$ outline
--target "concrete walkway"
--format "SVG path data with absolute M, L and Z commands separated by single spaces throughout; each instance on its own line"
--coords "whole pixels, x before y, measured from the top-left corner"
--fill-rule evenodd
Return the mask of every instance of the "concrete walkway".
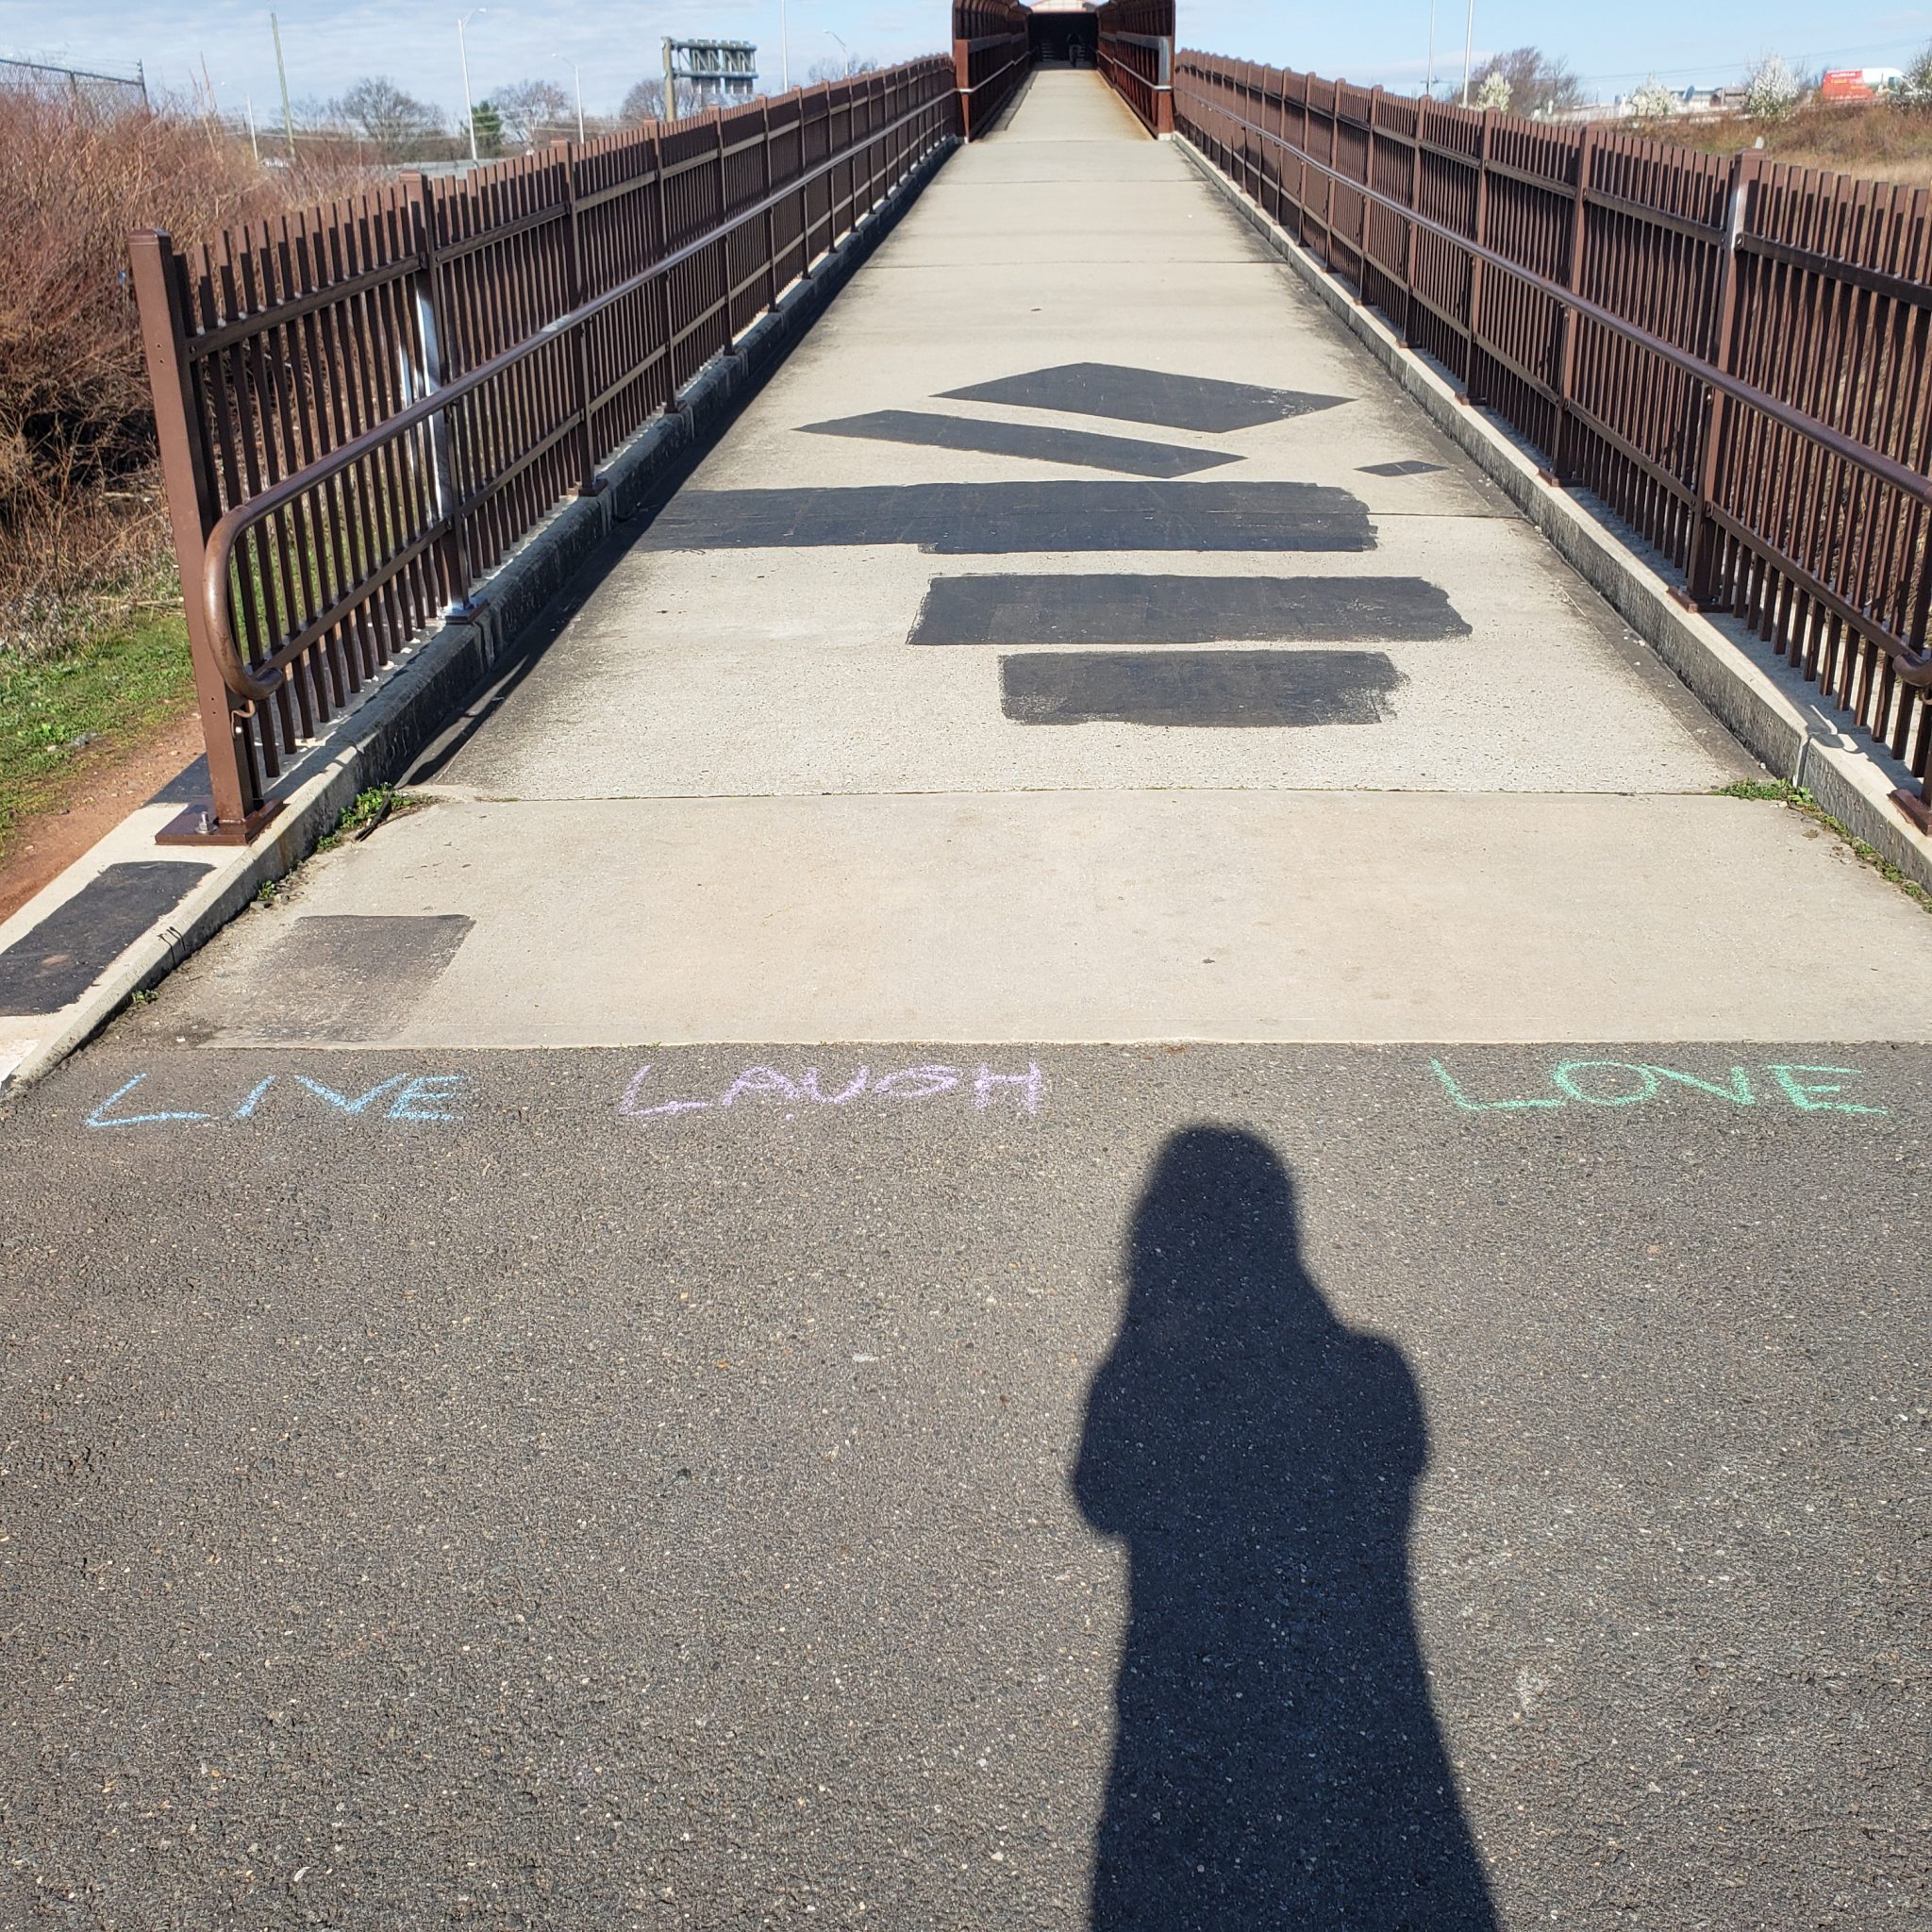
M 1311 302 L 1167 146 L 1150 141 L 1091 74 L 1042 72 L 997 135 L 958 156 L 668 508 L 605 555 L 555 642 L 429 775 L 445 802 L 308 870 L 282 917 L 233 935 L 164 992 L 197 1034 L 492 1044 L 853 1039 L 1529 1040 L 1932 1036 L 1931 932 L 1916 909 L 1790 815 L 1707 794 L 1755 768 L 1615 617 Z M 452 948 L 397 924 L 351 931 L 340 916 L 469 922 Z M 396 989 L 358 1022 L 354 982 L 375 974 Z M 1829 973 L 1793 970 L 1828 934 Z

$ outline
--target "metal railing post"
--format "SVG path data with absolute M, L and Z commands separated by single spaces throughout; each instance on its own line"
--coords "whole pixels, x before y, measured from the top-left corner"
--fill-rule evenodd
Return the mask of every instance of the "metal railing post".
M 1374 186 L 1374 143 L 1377 113 L 1384 89 L 1378 84 L 1372 88 L 1370 95 L 1363 177 L 1364 187 Z M 1359 298 L 1366 302 L 1367 291 L 1369 222 L 1371 204 L 1370 197 L 1365 193 L 1361 198 L 1360 218 L 1357 236 L 1357 282 Z
M 660 296 L 659 308 L 663 338 L 664 370 L 664 408 L 668 410 L 677 408 L 677 391 L 675 309 L 671 275 L 666 275 L 658 278 Z M 661 125 L 653 140 L 656 163 L 655 176 L 658 215 L 659 259 L 672 253 L 671 220 L 663 135 Z
M 470 596 L 475 578 L 456 452 L 456 427 L 448 412 L 437 411 L 428 424 L 434 510 L 442 528 L 436 544 L 445 597 L 443 615 L 458 619 L 473 617 L 483 608 Z M 425 395 L 435 393 L 446 381 L 446 304 L 443 291 L 435 212 L 431 207 L 427 176 L 414 175 L 408 199 L 416 225 L 415 240 L 419 269 L 414 293 L 418 333 L 424 358 L 418 375 Z
M 1709 608 L 1717 599 L 1716 554 L 1721 532 L 1709 512 L 1715 500 L 1727 400 L 1722 391 L 1705 384 L 1696 447 L 1695 485 L 1698 504 L 1687 560 L 1687 580 L 1680 600 L 1694 610 Z M 1761 171 L 1762 155 L 1751 150 L 1732 158 L 1716 309 L 1707 355 L 1710 363 L 1722 373 L 1729 373 L 1735 331 L 1738 244 L 1751 185 Z
M 1402 332 L 1405 345 L 1412 348 L 1415 341 L 1414 320 L 1416 306 L 1414 288 L 1417 223 L 1411 218 L 1405 225 L 1404 258 L 1404 309 Z M 1420 187 L 1425 132 L 1425 118 L 1430 103 L 1426 96 L 1418 98 L 1407 208 L 1411 217 L 1420 212 Z
M 733 300 L 729 238 L 722 235 L 717 246 L 718 289 L 721 305 L 720 318 L 721 324 L 717 354 L 729 355 L 734 338 L 731 310 Z M 731 213 L 724 109 L 714 106 L 711 112 L 716 142 L 715 163 L 717 174 L 717 219 L 722 228 Z
M 588 324 L 581 323 L 572 330 L 572 370 L 577 424 L 579 497 L 596 496 L 606 486 L 597 475 L 598 453 L 593 435 L 591 407 L 595 392 L 591 378 Z M 570 261 L 570 308 L 575 311 L 590 299 L 578 200 L 577 166 L 578 151 L 574 143 L 566 141 L 552 143 L 552 155 L 564 170 Z
M 775 240 L 775 210 L 768 205 L 763 218 L 768 293 L 767 308 L 776 308 L 780 291 L 777 271 L 777 255 Z M 762 104 L 761 137 L 761 154 L 763 193 L 768 204 L 773 192 L 772 132 L 769 97 Z
M 1313 76 L 1306 73 L 1303 76 L 1303 97 L 1300 104 L 1301 121 L 1301 140 L 1296 145 L 1298 163 L 1297 196 L 1297 238 L 1305 247 L 1308 245 L 1307 179 L 1312 142 L 1311 113 Z
M 1487 219 L 1494 109 L 1483 109 L 1481 117 L 1481 130 L 1474 219 L 1474 250 L 1471 252 L 1467 286 L 1466 338 L 1466 366 L 1464 374 L 1464 399 L 1473 404 L 1481 401 L 1476 378 L 1483 260 L 1480 251 L 1487 246 Z
M 181 581 L 198 709 L 208 754 L 210 791 L 208 807 L 190 806 L 158 835 L 159 843 L 244 843 L 280 807 L 261 800 L 245 740 L 245 708 L 239 708 L 215 661 L 200 591 L 208 541 L 221 511 L 199 427 L 191 360 L 184 270 L 166 232 L 148 229 L 131 237 L 131 268 L 145 357 L 155 405 L 158 444 L 175 552 Z
M 1341 117 L 1340 110 L 1342 82 L 1339 79 L 1332 84 L 1328 116 L 1328 152 L 1326 159 L 1329 172 L 1324 177 L 1324 202 L 1323 217 L 1323 252 L 1325 265 L 1332 274 L 1336 269 L 1334 220 L 1335 212 L 1335 193 L 1339 170 L 1337 166 Z
M 1574 304 L 1565 304 L 1559 313 L 1556 377 L 1558 409 L 1553 430 L 1549 465 L 1542 473 L 1546 481 L 1558 484 L 1567 481 L 1567 459 L 1578 321 Z M 1576 155 L 1576 174 L 1565 285 L 1573 294 L 1580 291 L 1587 234 L 1590 175 L 1598 128 L 1595 123 L 1586 123 L 1581 129 Z

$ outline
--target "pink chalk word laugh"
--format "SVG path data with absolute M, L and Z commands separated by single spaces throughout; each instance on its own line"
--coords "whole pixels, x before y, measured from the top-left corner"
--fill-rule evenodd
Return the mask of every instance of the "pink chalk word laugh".
M 787 1119 L 805 1108 L 847 1108 L 862 1101 L 894 1105 L 957 1095 L 980 1112 L 995 1108 L 1031 1116 L 1039 1111 L 1046 1085 L 1039 1066 L 1029 1062 L 1024 1073 L 997 1071 L 982 1062 L 972 1074 L 954 1066 L 924 1064 L 873 1076 L 870 1066 L 822 1083 L 820 1070 L 814 1066 L 794 1076 L 766 1065 L 746 1068 L 721 1092 L 708 1097 L 652 1100 L 652 1066 L 641 1066 L 628 1083 L 618 1108 L 619 1117 L 635 1120 L 776 1103 L 788 1108 Z

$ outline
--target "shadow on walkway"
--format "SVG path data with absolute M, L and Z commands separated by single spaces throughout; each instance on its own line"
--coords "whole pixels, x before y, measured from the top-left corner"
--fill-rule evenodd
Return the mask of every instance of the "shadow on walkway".
M 1291 1179 L 1266 1143 L 1245 1133 L 1195 1127 L 1171 1137 L 1139 1206 L 1131 1238 L 1131 1280 L 1120 1336 L 1092 1387 L 1074 1490 L 1090 1523 L 1128 1545 L 1132 1607 L 1117 1688 L 1118 1737 L 1097 1850 L 1092 1922 L 1095 1932 L 1365 1928 L 1385 1932 L 1494 1932 L 1496 1921 L 1431 1707 L 1408 1598 L 1407 1539 L 1414 1487 L 1426 1465 L 1427 1437 L 1416 1386 L 1395 1347 L 1341 1325 L 1300 1262 Z

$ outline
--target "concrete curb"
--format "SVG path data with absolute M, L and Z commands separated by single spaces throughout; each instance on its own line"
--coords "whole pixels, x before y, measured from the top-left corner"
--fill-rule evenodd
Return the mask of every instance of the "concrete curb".
M 716 436 L 741 398 L 775 368 L 882 241 L 958 143 L 949 138 L 911 172 L 877 208 L 694 380 L 669 413 L 654 420 L 614 454 L 599 473 L 607 486 L 598 495 L 561 504 L 478 588 L 488 604 L 475 621 L 446 624 L 424 639 L 284 776 L 286 807 L 264 836 L 247 847 L 209 850 L 208 873 L 167 915 L 120 952 L 79 998 L 55 1014 L 0 1017 L 0 1099 L 15 1095 L 92 1038 L 135 996 L 192 955 L 270 885 L 299 866 L 363 791 L 396 780 L 506 659 L 533 623 L 621 520 L 634 513 L 692 449 Z M 113 863 L 156 858 L 155 834 L 179 808 L 172 804 L 141 807 L 0 926 L 0 953 L 23 940 Z M 204 856 L 190 848 L 161 855 L 192 860 Z
M 1385 368 L 1431 421 L 1497 485 L 1722 724 L 1775 775 L 1810 791 L 1824 809 L 1920 887 L 1932 891 L 1932 840 L 1910 826 L 1889 798 L 1894 789 L 1916 790 L 1917 780 L 1883 750 L 1853 736 L 1818 691 L 1737 621 L 1693 614 L 1674 601 L 1661 558 L 1605 509 L 1592 515 L 1588 499 L 1545 482 L 1527 445 L 1482 409 L 1457 401 L 1455 385 L 1438 367 L 1408 348 L 1380 316 L 1357 297 L 1182 135 L 1174 146 Z

